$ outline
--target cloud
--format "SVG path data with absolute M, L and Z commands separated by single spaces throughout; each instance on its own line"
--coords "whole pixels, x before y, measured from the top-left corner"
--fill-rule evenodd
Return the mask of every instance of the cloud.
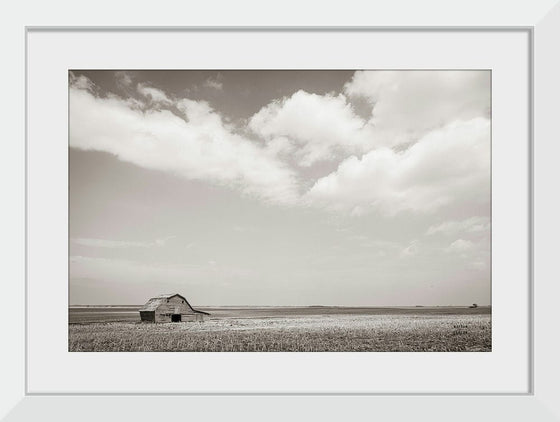
M 160 247 L 165 245 L 168 241 L 176 236 L 168 236 L 168 237 L 157 239 L 154 241 L 130 241 L 114 240 L 91 238 L 72 238 L 71 242 L 78 245 L 91 247 L 110 248 L 125 248 L 138 247 L 143 248 Z
M 69 257 L 71 279 L 90 279 L 96 281 L 106 281 L 134 285 L 136 289 L 142 284 L 153 286 L 154 279 L 158 281 L 158 285 L 163 285 L 167 283 L 177 283 L 182 286 L 207 283 L 209 279 L 213 283 L 224 280 L 230 281 L 250 278 L 255 271 L 242 268 L 212 265 L 208 263 L 172 265 L 168 264 L 148 263 L 139 261 L 74 255 Z
M 365 121 L 355 114 L 351 106 L 344 95 L 336 95 L 332 94 L 318 95 L 301 90 L 291 96 L 270 103 L 250 118 L 248 126 L 254 132 L 279 151 L 288 148 L 290 152 L 294 150 L 300 166 L 309 166 L 319 161 L 334 159 L 338 152 L 352 152 L 363 151 L 371 146 L 371 138 L 364 130 Z
M 489 271 L 490 267 L 490 254 L 491 242 L 489 236 L 485 236 L 482 238 L 475 238 L 471 240 L 461 237 L 446 245 L 441 245 L 439 250 L 449 255 L 449 259 L 460 259 L 464 265 L 467 265 L 467 269 L 480 271 L 482 270 Z
M 478 117 L 489 118 L 490 108 L 490 71 L 358 71 L 344 87 L 344 93 L 319 95 L 301 90 L 288 97 L 273 101 L 250 118 L 248 127 L 270 145 L 274 143 L 275 152 L 294 154 L 300 166 L 310 166 L 321 161 L 332 161 L 345 154 L 361 154 L 383 146 L 403 148 L 412 144 L 420 137 L 455 120 L 470 120 Z M 363 114 L 363 101 L 370 104 L 370 115 Z
M 167 109 L 152 108 L 145 104 L 142 109 L 130 102 L 114 95 L 99 96 L 90 91 L 90 86 L 80 79 L 78 84 L 70 84 L 70 147 L 109 152 L 123 160 L 145 168 L 173 173 L 189 179 L 203 179 L 212 183 L 229 186 L 249 195 L 255 196 L 267 201 L 292 205 L 298 198 L 298 185 L 295 173 L 287 166 L 261 146 L 236 133 L 206 102 L 181 99 L 174 100 L 172 107 L 175 112 Z M 139 92 L 152 102 L 167 103 L 172 101 L 166 94 L 159 90 L 139 84 Z
M 474 233 L 487 232 L 490 228 L 490 222 L 488 217 L 480 217 L 473 217 L 459 221 L 453 220 L 430 226 L 425 234 L 430 235 L 441 234 L 449 236 L 461 233 Z
M 220 79 L 221 79 L 220 75 L 216 76 L 218 77 L 213 78 L 211 77 L 205 80 L 203 84 L 204 87 L 211 88 L 217 90 L 222 90 L 223 88 L 223 84 Z
M 446 250 L 449 252 L 456 253 L 464 253 L 473 249 L 474 245 L 474 243 L 468 240 L 460 239 L 456 240 L 450 244 Z
M 234 225 L 232 228 L 233 231 L 240 233 L 248 233 L 257 231 L 255 227 L 239 225 Z
M 188 282 L 189 284 L 198 283 L 202 276 L 209 274 L 201 265 L 184 265 L 176 266 L 152 264 L 130 260 L 104 258 L 81 256 L 70 256 L 70 271 L 72 279 L 81 278 L 86 278 L 101 281 L 111 281 L 121 283 L 128 283 L 138 286 L 143 283 L 151 283 L 157 279 L 159 283 L 170 282 Z
M 479 260 L 472 261 L 470 264 L 470 268 L 476 270 L 484 270 L 488 268 L 488 263 L 485 261 L 481 259 L 477 259 Z
M 386 141 L 393 145 L 397 144 L 405 137 L 419 137 L 426 132 L 455 120 L 468 120 L 478 117 L 489 117 L 490 109 L 490 81 L 491 75 L 489 71 L 430 71 L 359 71 L 354 74 L 352 80 L 345 84 L 344 89 L 345 94 L 352 98 L 364 98 L 373 106 L 370 122 L 376 129 L 379 137 L 386 137 Z
M 125 71 L 118 71 L 116 72 L 115 73 L 115 78 L 117 86 L 121 88 L 126 90 L 132 86 L 133 82 L 132 76 L 127 72 Z
M 490 199 L 490 122 L 484 118 L 477 118 L 467 121 L 457 121 L 428 133 L 409 148 L 400 152 L 387 148 L 380 148 L 367 153 L 360 158 L 353 156 L 343 161 L 334 172 L 317 180 L 304 198 L 307 204 L 358 215 L 375 210 L 386 215 L 394 215 L 403 211 L 427 213 L 452 205 L 457 206 L 464 204 L 488 204 Z
M 468 204 L 479 216 L 489 202 L 490 148 L 489 91 L 489 72 L 435 71 L 358 71 L 344 87 L 344 93 L 319 95 L 300 90 L 290 96 L 269 102 L 244 123 L 230 123 L 206 102 L 176 97 L 145 83 L 136 84 L 136 90 L 141 97 L 124 99 L 110 93 L 102 97 L 95 86 L 84 76 L 70 76 L 70 145 L 77 148 L 106 151 L 137 165 L 229 187 L 270 202 L 314 206 L 355 216 L 377 211 L 388 216 L 404 211 L 429 213 L 448 207 Z M 356 99 L 366 100 L 372 107 L 371 116 L 357 115 L 355 104 Z M 459 230 L 453 220 L 446 226 L 429 228 L 429 234 Z M 121 84 L 132 84 L 132 77 L 125 72 L 118 72 L 116 76 Z M 334 165 L 339 161 L 337 170 L 315 180 L 316 175 Z M 218 76 L 205 82 L 217 89 L 222 82 Z M 293 166 L 309 167 L 323 161 L 334 162 L 308 170 Z M 311 186 L 307 193 L 302 193 L 303 186 Z
M 401 256 L 406 257 L 413 256 L 418 254 L 420 249 L 419 246 L 419 242 L 416 240 L 412 240 L 401 252 Z
M 171 105 L 172 101 L 168 97 L 163 91 L 140 82 L 137 86 L 137 90 L 139 94 L 140 94 L 147 99 L 154 103 L 166 105 Z
M 86 90 L 91 92 L 95 92 L 95 85 L 90 79 L 83 75 L 76 76 L 72 71 L 69 71 L 69 82 L 70 86 L 79 89 Z

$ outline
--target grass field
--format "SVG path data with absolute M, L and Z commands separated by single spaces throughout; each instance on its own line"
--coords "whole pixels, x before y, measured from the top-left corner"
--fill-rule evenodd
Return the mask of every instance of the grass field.
M 140 351 L 191 351 L 220 352 L 245 351 L 249 352 L 276 351 L 286 352 L 295 351 L 315 352 L 366 351 L 408 352 L 419 351 L 491 351 L 491 309 L 487 307 L 472 308 L 462 307 L 404 307 L 382 308 L 309 307 L 203 307 L 198 308 L 211 313 L 210 319 L 202 323 L 191 322 L 155 324 L 139 322 L 138 307 L 128 306 L 109 307 L 70 307 L 69 312 L 69 351 Z

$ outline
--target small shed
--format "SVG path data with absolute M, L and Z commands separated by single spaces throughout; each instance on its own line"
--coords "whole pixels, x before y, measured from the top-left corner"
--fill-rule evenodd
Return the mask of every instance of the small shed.
M 139 310 L 141 321 L 152 322 L 170 322 L 193 321 L 202 321 L 211 314 L 202 311 L 196 310 L 189 304 L 186 298 L 178 294 L 164 294 L 152 298 Z

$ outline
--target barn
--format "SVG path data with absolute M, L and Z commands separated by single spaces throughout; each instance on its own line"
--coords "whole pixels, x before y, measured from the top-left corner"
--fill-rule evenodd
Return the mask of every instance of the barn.
M 164 294 L 152 298 L 139 310 L 141 321 L 152 322 L 170 322 L 193 321 L 202 321 L 210 314 L 202 311 L 196 310 L 189 304 L 185 297 L 178 294 Z

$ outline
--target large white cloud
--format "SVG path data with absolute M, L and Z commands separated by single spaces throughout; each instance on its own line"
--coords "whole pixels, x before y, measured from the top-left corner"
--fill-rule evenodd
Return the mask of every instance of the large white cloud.
M 389 148 L 382 148 L 371 151 L 360 158 L 353 156 L 343 161 L 335 172 L 318 180 L 306 195 L 306 202 L 334 210 L 361 214 L 375 209 L 386 215 L 392 215 L 407 210 L 418 212 L 431 212 L 451 204 L 474 203 L 488 204 L 490 197 L 490 121 L 484 118 L 476 118 L 466 121 L 457 121 L 428 133 L 408 149 L 398 152 Z
M 294 203 L 298 198 L 296 177 L 293 171 L 262 147 L 235 133 L 207 103 L 183 99 L 174 101 L 176 114 L 169 109 L 153 109 L 146 105 L 138 108 L 137 101 L 127 100 L 111 95 L 104 97 L 96 95 L 91 88 L 91 84 L 80 76 L 70 87 L 70 146 L 87 150 L 97 150 L 111 153 L 124 160 L 146 168 L 171 172 L 190 179 L 202 179 L 215 183 L 234 186 L 246 193 L 271 201 L 287 204 Z M 141 85 L 137 87 L 143 95 L 149 95 L 152 101 L 168 104 L 172 101 L 161 91 Z M 182 112 L 184 116 L 177 115 Z
M 273 102 L 265 106 L 249 120 L 249 128 L 272 146 L 281 141 L 296 158 L 299 165 L 308 166 L 320 161 L 333 160 L 345 154 L 359 154 L 384 146 L 393 147 L 414 142 L 427 132 L 456 120 L 468 120 L 478 117 L 490 117 L 490 71 L 358 71 L 344 87 L 344 93 L 319 95 L 300 90 L 292 95 Z M 364 110 L 358 115 L 357 99 L 365 99 L 370 105 L 372 114 L 364 117 Z
M 317 95 L 300 90 L 292 95 L 269 103 L 249 119 L 246 127 L 230 125 L 207 102 L 174 97 L 152 86 L 140 83 L 135 87 L 140 99 L 98 95 L 96 87 L 85 76 L 71 77 L 70 98 L 70 146 L 105 151 L 143 167 L 176 173 L 184 177 L 228 185 L 265 200 L 288 204 L 304 203 L 346 213 L 359 214 L 374 210 L 390 215 L 406 210 L 424 213 L 437 210 L 451 204 L 486 204 L 489 200 L 490 161 L 489 72 L 441 71 L 360 71 L 345 85 L 343 94 Z M 315 181 L 309 180 L 301 185 L 312 184 L 311 188 L 302 198 L 299 192 L 298 172 L 288 164 L 294 161 L 301 166 L 309 166 L 324 160 L 342 160 L 336 171 Z M 360 97 L 371 103 L 373 112 L 369 118 L 358 115 L 351 99 Z M 248 139 L 246 129 L 257 135 L 258 141 Z M 484 216 L 484 207 L 473 211 L 480 213 Z
M 303 166 L 310 166 L 318 161 L 333 159 L 337 152 L 359 152 L 371 146 L 372 138 L 363 130 L 367 122 L 357 116 L 344 95 L 317 95 L 300 90 L 290 97 L 275 101 L 262 108 L 259 112 L 252 116 L 249 122 L 249 128 L 269 143 L 274 144 L 282 140 L 295 154 L 299 164 Z
M 404 137 L 419 136 L 428 131 L 458 119 L 467 120 L 477 117 L 489 117 L 490 109 L 490 71 L 437 71 L 429 70 L 427 71 L 357 71 L 344 88 L 344 92 L 351 97 L 361 97 L 367 99 L 373 107 L 370 122 L 376 129 L 379 138 L 386 144 L 398 144 Z

